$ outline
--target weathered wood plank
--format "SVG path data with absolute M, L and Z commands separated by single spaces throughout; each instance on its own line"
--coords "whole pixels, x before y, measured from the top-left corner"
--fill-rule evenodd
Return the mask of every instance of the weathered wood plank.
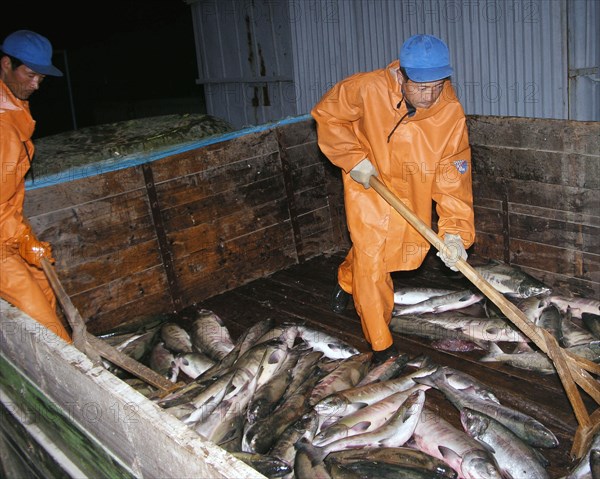
M 87 258 L 87 262 L 61 268 L 59 274 L 67 292 L 72 295 L 103 285 L 148 269 L 161 264 L 156 239 L 151 240 L 96 257 Z
M 517 117 L 501 117 L 472 115 L 467 118 L 470 142 L 477 145 L 496 145 L 519 148 L 540 149 L 548 151 L 571 152 L 575 153 L 597 155 L 600 150 L 600 124 L 596 122 L 585 122 L 566 120 L 558 120 Z
M 154 226 L 149 213 L 149 207 L 145 193 L 140 189 L 122 195 L 105 198 L 95 202 L 59 210 L 32 218 L 31 223 L 38 236 L 53 245 L 53 250 L 59 269 L 70 268 L 101 256 L 118 252 L 135 245 L 153 240 L 155 236 Z
M 89 332 L 96 335 L 99 335 L 116 328 L 123 323 L 137 317 L 145 316 L 146 317 L 161 314 L 173 313 L 175 309 L 171 302 L 171 299 L 168 293 L 167 285 L 165 283 L 163 291 L 153 294 L 145 294 L 143 297 L 125 304 L 113 309 L 105 308 L 94 313 L 88 320 L 86 324 Z M 86 310 L 86 304 L 83 295 L 79 304 L 80 310 Z
M 253 158 L 262 157 L 278 152 L 277 144 L 273 130 L 250 134 L 236 139 L 213 144 L 199 149 L 167 157 L 153 162 L 152 166 L 156 185 L 174 178 L 182 177 L 243 160 L 248 160 Z
M 198 251 L 178 261 L 177 275 L 180 280 L 180 287 L 186 299 L 186 306 L 250 281 L 270 274 L 297 262 L 296 251 L 292 232 L 289 223 L 284 223 L 248 234 L 229 241 L 220 243 L 216 248 Z
M 600 282 L 600 254 L 581 253 L 581 251 L 557 247 L 516 239 L 511 239 L 511 263 L 536 269 L 565 275 L 579 279 L 596 282 Z
M 546 183 L 580 188 L 597 189 L 600 185 L 600 165 L 597 160 L 597 156 L 548 151 L 544 149 L 532 149 L 498 146 L 473 145 L 474 167 L 474 172 L 479 175 L 496 176 L 518 180 Z
M 282 176 L 274 176 L 254 183 L 223 191 L 218 194 L 184 204 L 179 207 L 163 210 L 163 218 L 167 233 L 180 231 L 186 228 L 205 223 L 214 223 L 227 220 L 228 217 L 234 217 L 242 214 L 250 218 L 256 217 L 257 219 L 270 217 L 274 220 L 278 218 L 284 220 L 289 219 L 289 212 L 285 213 L 287 206 L 283 207 L 282 202 L 286 200 Z M 266 209 L 269 205 L 274 206 L 274 211 L 269 213 Z M 249 226 L 251 228 L 260 226 Z
M 72 295 L 72 300 L 82 316 L 89 322 L 95 322 L 98 318 L 127 307 L 134 302 L 140 310 L 140 314 L 153 302 L 148 299 L 154 296 L 160 297 L 166 304 L 170 304 L 166 279 L 162 266 L 157 266 L 123 276 L 117 276 L 114 280 L 103 283 L 94 288 Z
M 500 210 L 474 206 L 475 218 L 476 232 L 497 234 L 501 235 L 503 227 L 503 215 L 501 210 Z
M 241 188 L 247 188 L 253 184 L 271 180 L 281 174 L 281 167 L 276 152 L 265 156 L 261 156 L 250 159 L 243 159 L 200 172 L 170 179 L 157 184 L 156 188 L 161 208 L 166 210 L 198 201 L 217 194 Z
M 512 240 L 524 240 L 560 248 L 576 250 L 586 253 L 597 254 L 600 250 L 600 228 L 587 226 L 580 223 L 565 222 L 526 214 L 516 214 L 512 211 L 509 217 L 510 227 L 510 232 Z
M 97 170 L 97 176 L 92 176 L 43 188 L 28 190 L 25 198 L 24 211 L 26 216 L 33 217 L 46 213 L 95 201 L 144 187 L 144 181 L 140 166 L 115 171 L 105 172 L 97 165 L 90 165 L 90 169 Z M 64 172 L 65 178 L 69 179 L 69 172 Z

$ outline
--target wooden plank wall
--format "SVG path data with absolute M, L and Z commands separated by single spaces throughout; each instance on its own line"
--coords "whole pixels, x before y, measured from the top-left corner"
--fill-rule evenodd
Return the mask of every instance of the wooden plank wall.
M 473 116 L 468 119 L 468 123 L 473 155 L 473 172 L 477 237 L 474 251 L 484 257 L 499 259 L 518 266 L 554 288 L 561 288 L 580 295 L 599 299 L 600 293 L 600 123 L 559 120 Z
M 139 166 L 29 191 L 26 197 L 26 212 L 40 238 L 53 243 L 59 276 L 92 332 L 101 332 L 133 316 L 173 311 L 239 286 L 325 252 L 346 250 L 349 244 L 346 228 L 340 171 L 324 158 L 317 145 L 314 121 L 306 119 L 169 156 Z M 472 149 L 477 238 L 473 253 L 518 265 L 551 286 L 563 288 L 580 295 L 597 298 L 600 293 L 599 185 L 600 156 L 599 124 L 557 120 L 491 117 L 468 117 Z
M 29 191 L 26 196 L 25 211 L 39 237 L 52 244 L 58 273 L 68 293 L 86 321 L 91 332 L 102 332 L 134 316 L 173 311 L 338 247 L 345 233 L 340 219 L 343 209 L 339 171 L 324 161 L 316 145 L 316 134 L 313 122 L 301 122 L 286 125 L 162 158 L 142 165 Z

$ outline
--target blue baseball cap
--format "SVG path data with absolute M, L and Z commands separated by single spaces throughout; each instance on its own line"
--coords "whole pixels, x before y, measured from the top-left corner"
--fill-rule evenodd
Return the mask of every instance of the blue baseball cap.
M 419 34 L 413 36 L 406 40 L 401 48 L 399 58 L 400 62 L 400 66 L 404 68 L 409 79 L 415 82 L 428 82 L 440 80 L 448 77 L 452 75 L 453 71 L 450 65 L 449 52 L 447 45 L 441 40 L 435 36 L 423 34 Z
M 25 65 L 35 72 L 39 74 L 62 77 L 63 73 L 59 69 L 52 65 L 52 45 L 46 37 L 29 30 L 19 30 L 7 36 L 0 48 L 4 54 L 9 55 L 19 60 Z

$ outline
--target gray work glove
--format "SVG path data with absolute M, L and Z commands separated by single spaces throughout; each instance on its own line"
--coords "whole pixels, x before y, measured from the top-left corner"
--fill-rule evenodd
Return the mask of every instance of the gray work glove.
M 350 171 L 350 175 L 352 179 L 361 184 L 367 189 L 370 187 L 369 182 L 371 176 L 377 176 L 377 173 L 370 160 L 366 158 L 361 161 Z
M 450 234 L 446 233 L 444 236 L 444 242 L 448 251 L 448 255 L 441 251 L 443 250 L 438 251 L 437 256 L 441 258 L 445 265 L 453 271 L 458 271 L 455 265 L 459 258 L 466 260 L 468 256 L 461 238 L 459 235 Z

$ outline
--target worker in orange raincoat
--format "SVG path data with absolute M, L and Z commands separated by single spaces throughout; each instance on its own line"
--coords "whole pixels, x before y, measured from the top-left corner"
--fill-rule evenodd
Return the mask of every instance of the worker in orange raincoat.
M 467 258 L 466 250 L 475 240 L 471 169 L 471 155 L 464 112 L 455 94 L 449 78 L 453 71 L 450 65 L 448 48 L 442 40 L 430 35 L 414 35 L 403 44 L 399 58 L 385 68 L 366 73 L 359 73 L 344 79 L 327 92 L 310 113 L 317 123 L 318 145 L 330 161 L 342 169 L 346 215 L 352 246 L 338 270 L 338 282 L 332 294 L 332 310 L 339 313 L 344 310 L 351 295 L 361 320 L 363 332 L 374 353 L 374 362 L 381 362 L 398 354 L 389 329 L 394 303 L 394 287 L 390 272 L 416 269 L 421 265 L 430 247 L 429 243 L 368 184 L 374 174 L 423 221 L 431 227 L 433 199 L 439 217 L 438 233 L 448 248 L 448 255 L 438 253 L 443 262 L 453 270 L 458 257 Z
M 23 207 L 25 191 L 25 177 L 34 154 L 34 148 L 31 138 L 36 124 L 30 113 L 28 99 L 38 88 L 46 75 L 62 76 L 62 72 L 51 64 L 52 46 L 46 38 L 34 32 L 21 30 L 8 35 L 0 47 L 0 227 L 0 297 L 16 306 L 67 342 L 71 342 L 71 337 L 56 314 L 56 298 L 41 267 L 42 257 L 54 262 L 49 244 L 38 240 L 23 214 Z

